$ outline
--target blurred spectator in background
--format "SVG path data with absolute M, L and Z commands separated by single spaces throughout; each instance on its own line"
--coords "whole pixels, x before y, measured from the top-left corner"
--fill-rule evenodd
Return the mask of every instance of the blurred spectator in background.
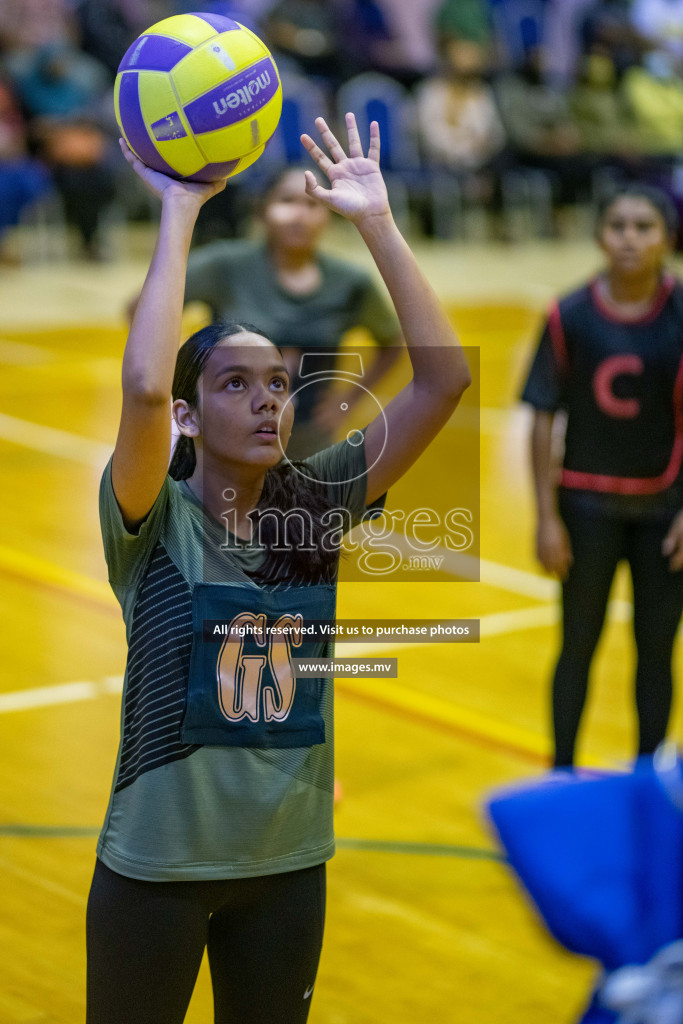
M 579 133 L 581 147 L 584 151 L 604 157 L 605 162 L 626 161 L 637 159 L 639 149 L 636 130 L 620 85 L 613 60 L 607 53 L 597 51 L 585 55 L 581 62 L 576 84 L 569 96 L 570 107 Z
M 490 10 L 487 0 L 446 0 L 437 12 L 435 20 L 435 25 L 438 41 L 443 44 L 450 39 L 455 38 L 473 41 L 483 46 L 488 46 L 492 38 L 492 24 Z
M 632 24 L 642 37 L 649 41 L 653 48 L 661 49 L 672 55 L 683 66 L 683 0 L 633 0 L 631 15 Z
M 528 50 L 520 67 L 514 72 L 500 76 L 496 86 L 498 101 L 515 160 L 519 166 L 546 172 L 551 182 L 555 206 L 562 206 L 586 198 L 590 188 L 590 179 L 593 162 L 581 149 L 581 136 L 572 116 L 566 91 L 554 84 L 544 80 L 544 51 L 538 44 Z
M 674 71 L 674 57 L 663 50 L 654 50 L 644 56 L 642 65 L 630 68 L 625 74 L 623 80 L 624 95 L 633 121 L 640 160 L 635 170 L 643 179 L 665 191 L 675 204 L 680 218 L 683 214 L 683 182 L 681 178 L 679 161 L 683 142 L 683 79 Z M 680 251 L 683 247 L 683 230 L 680 225 L 675 247 Z M 630 172 L 629 177 L 637 176 Z
M 605 53 L 596 52 L 587 54 L 582 61 L 577 82 L 569 94 L 569 103 L 574 122 L 579 130 L 582 150 L 596 155 L 602 164 L 619 166 L 637 160 L 638 150 L 636 131 L 622 90 L 617 80 L 613 60 Z
M 387 39 L 376 47 L 376 70 L 392 76 L 409 88 L 435 70 L 437 62 L 436 35 L 434 28 L 434 17 L 443 0 L 374 0 L 381 12 L 387 32 Z
M 448 170 L 460 178 L 469 198 L 490 202 L 500 170 L 499 158 L 504 150 L 506 138 L 491 88 L 486 81 L 487 51 L 482 45 L 471 40 L 451 37 L 443 42 L 443 68 L 442 73 L 424 81 L 416 91 L 420 134 L 425 155 L 430 166 Z
M 45 45 L 53 42 L 73 39 L 75 34 L 73 22 L 70 15 L 70 6 L 66 0 L 0 0 L 0 50 L 7 51 L 29 49 Z
M 44 166 L 27 155 L 26 126 L 9 83 L 0 77 L 0 261 L 5 262 L 9 257 L 3 248 L 4 236 L 8 228 L 17 224 L 23 209 L 52 188 L 49 174 Z
M 488 0 L 495 31 L 497 52 L 499 65 L 506 68 L 517 67 L 522 61 L 528 50 L 541 44 L 545 39 L 548 17 L 551 7 L 551 0 Z
M 244 25 L 261 36 L 264 34 L 264 28 L 267 15 L 277 0 L 203 0 L 200 6 L 196 0 L 167 0 L 172 9 L 167 13 L 172 14 L 192 13 L 197 10 L 199 6 L 203 12 L 229 17 Z
M 43 123 L 40 137 L 42 154 L 50 169 L 62 199 L 66 221 L 76 228 L 81 239 L 83 255 L 89 259 L 97 260 L 106 257 L 99 236 L 102 215 L 116 198 L 115 176 L 112 159 L 113 153 L 109 139 L 95 124 L 74 121 L 61 124 Z
M 30 50 L 8 54 L 4 63 L 14 82 L 23 106 L 31 118 L 30 131 L 39 153 L 50 168 L 63 202 L 66 219 L 76 227 L 81 237 L 84 254 L 91 259 L 101 255 L 98 245 L 97 230 L 100 217 L 115 197 L 115 185 L 111 159 L 112 152 L 111 139 L 100 125 L 101 108 L 105 95 L 111 91 L 110 74 L 103 65 L 65 41 L 58 41 Z
M 170 3 L 159 4 L 145 0 L 76 0 L 74 11 L 75 20 L 79 31 L 81 49 L 108 69 L 112 82 L 115 77 L 122 57 L 135 38 L 146 28 L 167 15 L 174 13 Z
M 268 43 L 275 52 L 276 62 L 284 59 L 294 65 L 293 69 L 327 83 L 333 88 L 339 85 L 344 76 L 345 64 L 343 50 L 343 21 L 339 5 L 321 0 L 280 0 L 270 11 L 265 22 Z M 288 66 L 283 61 L 282 70 Z
M 584 53 L 599 51 L 610 55 L 612 59 L 618 76 L 634 63 L 638 63 L 642 54 L 647 47 L 647 42 L 636 28 L 631 17 L 632 0 L 597 0 L 588 10 L 579 29 L 581 45 Z
M 501 176 L 510 167 L 544 172 L 552 189 L 554 208 L 586 199 L 599 185 L 592 171 L 599 166 L 615 177 L 644 178 L 666 189 L 683 208 L 683 172 L 676 170 L 683 145 L 683 0 L 204 0 L 203 9 L 245 23 L 268 41 L 282 67 L 317 80 L 329 94 L 360 71 L 381 71 L 415 91 L 422 148 L 430 168 L 440 171 L 453 194 L 484 205 L 499 199 Z M 67 218 L 79 229 L 86 255 L 98 256 L 97 227 L 103 212 L 115 198 L 116 153 L 112 85 L 123 52 L 146 27 L 166 17 L 196 9 L 196 0 L 0 0 L 0 76 L 0 160 L 4 205 L 0 228 L 15 222 L 22 205 L 45 186 L 47 172 L 27 156 L 36 152 L 51 173 L 62 197 Z M 195 243 L 243 234 L 253 182 L 237 180 L 198 222 Z M 423 184 L 412 183 L 411 199 L 422 201 Z M 495 96 L 487 80 L 491 69 L 495 75 Z M 126 194 L 124 204 L 132 215 L 137 211 Z
M 66 41 L 53 41 L 37 48 L 9 55 L 4 63 L 16 85 L 22 104 L 31 118 L 49 118 L 74 116 L 80 114 L 93 104 L 98 102 L 110 85 L 109 75 L 101 63 L 79 50 L 72 44 Z
M 549 0 L 543 41 L 546 58 L 545 73 L 550 80 L 559 85 L 569 86 L 574 80 L 582 49 L 579 30 L 588 8 L 594 5 L 594 0 Z
M 384 15 L 379 5 L 379 0 L 338 0 L 343 17 L 344 46 L 347 72 L 353 74 L 382 69 L 382 48 L 386 46 L 390 36 Z
M 625 74 L 623 80 L 623 91 L 634 121 L 640 151 L 656 162 L 668 165 L 678 158 L 683 147 L 683 80 L 675 71 L 673 57 L 661 50 L 644 55 L 642 66 L 631 67 Z

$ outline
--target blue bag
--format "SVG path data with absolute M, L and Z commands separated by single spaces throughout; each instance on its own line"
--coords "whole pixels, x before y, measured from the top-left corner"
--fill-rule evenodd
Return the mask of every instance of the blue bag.
M 621 774 L 556 773 L 495 795 L 488 803 L 488 811 L 513 868 L 536 905 L 553 936 L 569 950 L 598 960 L 608 972 L 627 964 L 644 964 L 663 946 L 683 936 L 683 814 L 673 802 L 662 775 L 655 770 L 652 758 L 641 758 L 633 772 Z M 607 1024 L 617 1019 L 594 999 L 583 1019 L 585 1024 Z

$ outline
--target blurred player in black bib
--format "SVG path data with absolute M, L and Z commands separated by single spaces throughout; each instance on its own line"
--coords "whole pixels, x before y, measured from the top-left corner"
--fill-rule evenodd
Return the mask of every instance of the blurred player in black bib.
M 603 627 L 610 587 L 619 560 L 628 559 L 633 582 L 635 639 L 637 650 L 635 694 L 639 726 L 638 754 L 651 754 L 666 734 L 672 699 L 672 649 L 683 605 L 683 490 L 681 476 L 683 453 L 683 283 L 664 270 L 677 230 L 676 210 L 665 195 L 647 186 L 629 185 L 602 203 L 595 234 L 608 264 L 602 274 L 552 306 L 521 397 L 535 408 L 531 444 L 538 517 L 537 554 L 546 571 L 555 573 L 563 582 L 563 643 L 553 682 L 553 716 L 556 768 L 573 765 L 577 733 L 586 697 L 590 664 Z M 565 448 L 561 471 L 553 454 L 553 425 L 558 412 L 566 416 Z

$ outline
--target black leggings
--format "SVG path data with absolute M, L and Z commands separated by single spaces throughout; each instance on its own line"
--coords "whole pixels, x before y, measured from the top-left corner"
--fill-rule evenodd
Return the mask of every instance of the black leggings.
M 639 727 L 638 754 L 651 754 L 665 737 L 672 701 L 672 651 L 683 606 L 683 572 L 671 572 L 661 549 L 671 521 L 628 520 L 585 512 L 566 502 L 560 502 L 561 514 L 569 533 L 574 560 L 563 588 L 563 644 L 554 677 L 552 703 L 555 744 L 555 766 L 569 766 L 573 763 L 576 739 L 586 698 L 590 665 L 602 630 L 612 581 L 618 562 L 625 558 L 629 563 L 633 582 L 634 630 L 637 652 L 635 696 Z
M 97 861 L 87 909 L 87 1024 L 183 1024 L 204 951 L 208 947 L 216 1024 L 303 1024 L 307 1020 L 322 944 L 325 907 L 325 865 L 262 877 L 214 881 L 148 882 L 121 876 Z

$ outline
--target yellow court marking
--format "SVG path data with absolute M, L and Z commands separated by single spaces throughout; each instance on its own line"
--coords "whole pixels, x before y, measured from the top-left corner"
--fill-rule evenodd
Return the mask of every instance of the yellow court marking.
M 349 678 L 335 680 L 336 690 L 377 705 L 390 707 L 418 721 L 427 721 L 443 727 L 448 727 L 498 748 L 525 755 L 536 761 L 547 763 L 550 758 L 551 746 L 547 737 L 509 722 L 494 718 L 477 711 L 417 690 L 401 686 L 393 680 L 390 688 L 369 690 L 366 682 Z M 580 761 L 585 766 L 600 768 L 614 767 L 614 762 L 589 754 Z
M 0 364 L 16 366 L 32 366 L 56 360 L 57 356 L 51 349 L 24 342 L 19 342 L 0 337 Z
M 5 546 L 0 545 L 0 570 L 33 582 L 48 586 L 56 587 L 69 593 L 93 601 L 110 610 L 118 609 L 118 604 L 108 584 L 72 570 L 67 569 L 43 559 Z
M 2 714 L 82 701 L 96 698 L 102 695 L 121 695 L 124 677 L 120 675 L 112 675 L 96 681 L 81 681 L 0 693 L 0 710 Z
M 112 453 L 112 446 L 58 428 L 46 426 L 2 413 L 0 413 L 0 438 L 4 441 L 44 453 L 50 455 L 104 468 Z
M 397 710 L 406 711 L 441 724 L 449 725 L 542 758 L 547 754 L 547 742 L 539 735 L 425 694 L 392 685 L 382 693 L 381 702 Z M 80 597 L 85 597 L 113 611 L 118 606 L 107 583 L 61 567 L 39 558 L 0 545 L 0 570 L 8 571 L 38 583 L 56 586 Z M 354 680 L 345 680 L 337 685 L 341 691 L 351 694 L 367 696 L 367 686 L 354 685 Z M 73 699 L 78 700 L 95 696 L 102 691 L 93 684 L 86 684 L 86 688 L 73 690 Z M 58 703 L 68 700 L 67 691 L 54 690 Z M 381 645 L 381 652 L 395 649 L 390 645 Z M 52 687 L 40 688 L 53 692 Z
M 415 720 L 450 727 L 496 746 L 530 755 L 534 760 L 545 761 L 549 753 L 549 745 L 546 739 L 538 734 L 427 694 L 401 686 L 392 681 L 392 688 L 369 690 L 367 681 L 344 679 L 336 680 L 335 686 L 338 691 L 408 715 Z M 98 681 L 81 681 L 9 692 L 0 695 L 0 714 L 16 712 L 95 699 L 100 696 L 120 693 L 123 678 L 119 676 L 110 676 Z M 591 758 L 591 764 L 603 763 Z
M 349 678 L 335 680 L 335 688 L 344 693 L 380 704 L 384 704 L 406 713 L 417 720 L 426 720 L 445 725 L 505 747 L 524 752 L 542 760 L 548 757 L 551 748 L 546 738 L 534 732 L 504 721 L 495 719 L 476 711 L 420 691 L 404 687 L 392 680 L 390 687 L 377 687 L 370 693 L 367 682 Z
M 546 760 L 549 750 L 547 738 L 523 728 L 425 693 L 395 684 L 371 695 L 366 684 L 346 678 L 335 683 L 340 692 L 377 703 L 420 719 L 451 727 L 496 745 L 520 752 L 539 760 Z M 33 556 L 0 545 L 0 569 L 17 574 L 34 582 L 56 586 L 80 597 L 85 597 L 113 611 L 118 606 L 107 584 Z M 105 691 L 95 683 L 77 683 L 59 687 L 38 688 L 27 703 L 22 704 L 21 690 L 15 695 L 6 695 L 6 706 L 0 710 L 16 710 L 47 704 L 92 698 Z M 511 613 L 518 618 L 517 628 L 530 628 L 554 624 L 559 611 L 555 605 L 547 605 Z M 489 635 L 502 632 L 501 613 L 481 618 L 483 635 L 487 634 L 487 620 L 492 619 Z M 373 645 L 373 653 L 383 653 L 396 649 L 393 645 Z M 399 651 L 408 646 L 428 646 L 418 643 L 398 646 Z M 507 613 L 506 624 L 514 628 L 515 624 Z M 591 758 L 591 765 L 607 763 Z

